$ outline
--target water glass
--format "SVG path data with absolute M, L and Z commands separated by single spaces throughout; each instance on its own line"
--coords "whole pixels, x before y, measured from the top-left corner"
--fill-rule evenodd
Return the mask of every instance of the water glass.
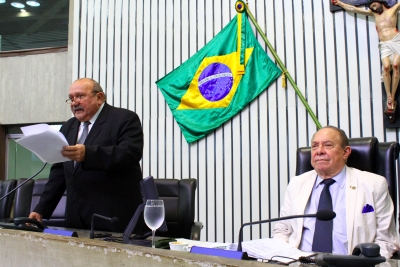
M 155 236 L 155 232 L 162 224 L 164 220 L 165 214 L 164 205 L 163 200 L 155 199 L 150 199 L 145 202 L 147 203 L 146 204 L 144 210 L 144 219 L 146 224 L 152 231 L 152 248 L 155 248 L 155 244 L 154 240 Z

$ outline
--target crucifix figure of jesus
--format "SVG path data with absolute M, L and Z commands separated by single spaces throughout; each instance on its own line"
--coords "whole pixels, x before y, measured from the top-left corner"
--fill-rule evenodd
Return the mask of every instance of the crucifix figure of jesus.
M 397 27 L 397 17 L 400 7 L 400 2 L 390 7 L 387 1 L 370 0 L 365 4 L 369 9 L 357 7 L 344 3 L 339 0 L 332 0 L 333 4 L 341 7 L 348 12 L 352 12 L 369 16 L 374 16 L 376 28 L 379 39 L 379 45 L 382 64 L 382 77 L 387 97 L 385 112 L 386 114 L 390 113 L 394 113 L 397 104 L 395 100 L 395 96 L 400 78 L 399 72 L 400 54 L 400 36 Z

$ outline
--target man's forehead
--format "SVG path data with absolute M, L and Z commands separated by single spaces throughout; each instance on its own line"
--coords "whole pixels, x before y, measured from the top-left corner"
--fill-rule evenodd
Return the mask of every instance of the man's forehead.
M 70 89 L 70 93 L 74 91 L 86 91 L 91 89 L 92 85 L 90 82 L 91 81 L 86 81 L 78 80 L 80 81 L 76 81 L 71 85 Z
M 312 143 L 315 142 L 327 142 L 329 141 L 334 142 L 339 140 L 339 136 L 337 132 L 336 131 L 332 129 L 326 128 L 327 129 L 322 129 L 315 133 L 311 141 Z

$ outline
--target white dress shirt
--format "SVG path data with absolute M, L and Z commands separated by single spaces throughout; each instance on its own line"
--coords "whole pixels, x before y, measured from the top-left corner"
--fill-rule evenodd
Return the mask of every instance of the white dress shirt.
M 344 167 L 339 174 L 331 178 L 335 180 L 336 182 L 330 186 L 329 190 L 332 197 L 333 210 L 336 214 L 336 216 L 333 220 L 332 247 L 332 254 L 348 254 L 347 249 L 348 246 L 346 226 L 346 192 L 345 188 L 346 180 L 346 173 Z M 302 239 L 300 244 L 299 249 L 303 251 L 312 251 L 313 236 L 314 236 L 316 218 L 304 218 L 304 223 Z M 320 195 L 324 187 L 321 183 L 323 179 L 317 176 L 310 198 L 307 203 L 304 214 L 315 214 L 318 210 Z

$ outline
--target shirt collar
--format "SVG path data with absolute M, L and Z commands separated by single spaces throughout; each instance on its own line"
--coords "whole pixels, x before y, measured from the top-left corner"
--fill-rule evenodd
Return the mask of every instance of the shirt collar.
M 105 102 L 103 102 L 103 103 L 93 117 L 89 120 L 91 124 L 89 125 L 93 125 L 96 120 L 98 117 L 101 111 L 104 106 Z M 81 122 L 81 126 L 83 127 L 84 122 Z
M 346 164 L 341 171 L 335 176 L 331 178 L 335 180 L 337 185 L 342 189 L 343 189 L 345 185 L 346 171 Z M 317 174 L 317 176 L 315 184 L 315 188 L 317 188 L 324 179 L 320 178 Z

